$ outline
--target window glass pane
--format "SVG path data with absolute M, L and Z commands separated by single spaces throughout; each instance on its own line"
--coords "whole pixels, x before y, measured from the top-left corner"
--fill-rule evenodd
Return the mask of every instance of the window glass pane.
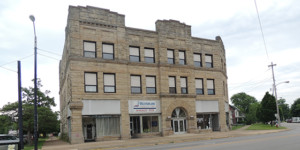
M 115 91 L 115 86 L 104 86 L 104 92 L 109 92 L 114 93 Z
M 180 78 L 181 86 L 182 87 L 186 87 L 187 83 L 186 80 L 188 80 L 184 77 L 185 78 Z
M 196 88 L 203 88 L 203 80 L 201 79 L 197 79 L 196 78 L 195 83 Z
M 212 56 L 210 55 L 205 55 L 205 62 L 213 63 L 212 62 Z
M 140 61 L 139 56 L 130 56 L 130 61 L 135 62 L 139 62 Z
M 175 87 L 175 77 L 169 77 L 169 87 Z
M 185 52 L 181 51 L 179 51 L 179 59 L 185 59 Z
M 148 57 L 154 57 L 154 53 L 153 49 L 145 49 L 145 56 Z
M 114 86 L 115 84 L 115 75 L 113 74 L 104 74 L 104 85 L 110 85 Z
M 214 89 L 214 80 L 207 80 L 207 88 L 210 89 Z
M 167 57 L 169 58 L 173 58 L 174 56 L 173 52 L 174 54 L 174 51 L 172 50 L 167 50 Z
M 187 94 L 187 88 L 181 88 L 181 93 L 183 94 Z
M 97 87 L 95 86 L 86 85 L 85 87 L 85 91 L 88 92 L 97 92 Z
M 155 77 L 146 77 L 146 87 L 155 87 Z
M 137 56 L 139 56 L 139 48 L 135 47 L 130 47 L 130 55 Z
M 185 60 L 184 59 L 180 59 L 179 61 L 179 65 L 180 64 L 184 65 L 185 64 Z
M 148 133 L 151 132 L 151 116 L 144 116 L 142 117 L 143 127 L 143 131 L 144 133 Z
M 200 63 L 201 59 L 201 55 L 199 54 L 194 54 L 194 61 L 199 61 Z
M 210 63 L 206 62 L 206 67 L 208 68 L 212 68 L 212 66 L 213 68 L 212 63 Z
M 208 95 L 214 95 L 214 89 L 208 89 Z
M 97 85 L 97 78 L 96 80 L 97 76 L 96 73 L 85 73 L 85 84 L 88 85 Z
M 197 67 L 201 67 L 201 62 L 194 61 L 194 66 Z
M 174 87 L 169 87 L 169 92 L 172 93 L 176 93 L 176 88 Z
M 139 87 L 131 87 L 131 93 L 141 93 L 141 88 Z
M 156 88 L 154 87 L 147 87 L 146 90 L 147 93 L 150 94 L 155 94 L 156 92 Z
M 120 118 L 118 117 L 102 116 L 100 116 L 96 118 L 96 127 L 97 137 L 108 136 L 119 136 L 120 134 Z
M 85 51 L 84 53 L 84 57 L 96 58 L 94 57 L 96 57 L 96 53 L 95 52 Z
M 168 58 L 168 63 L 170 64 L 174 64 L 174 59 L 172 58 Z
M 203 89 L 201 88 L 197 88 L 196 91 L 197 94 L 201 95 L 205 94 L 203 92 Z
M 141 86 L 140 81 L 140 76 L 131 76 L 131 86 L 133 86 L 140 87 Z
M 112 55 L 113 51 L 113 45 L 109 44 L 105 44 L 101 45 L 103 46 L 103 53 L 111 53 Z
M 152 132 L 159 132 L 159 125 L 158 116 L 152 116 L 152 124 L 151 122 L 152 128 Z
M 113 54 L 103 53 L 102 57 L 105 59 L 114 59 L 114 58 Z
M 145 62 L 150 63 L 154 63 L 154 58 L 152 57 L 145 57 Z
M 96 43 L 92 42 L 84 42 L 84 51 L 88 51 L 95 52 L 96 47 Z

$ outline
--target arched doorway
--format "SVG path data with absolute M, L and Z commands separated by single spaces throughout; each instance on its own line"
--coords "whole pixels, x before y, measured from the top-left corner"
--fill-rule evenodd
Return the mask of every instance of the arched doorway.
M 179 134 L 186 133 L 186 129 L 187 125 L 186 116 L 187 116 L 186 113 L 183 108 L 178 107 L 174 109 L 172 113 L 172 117 L 171 124 L 174 134 Z

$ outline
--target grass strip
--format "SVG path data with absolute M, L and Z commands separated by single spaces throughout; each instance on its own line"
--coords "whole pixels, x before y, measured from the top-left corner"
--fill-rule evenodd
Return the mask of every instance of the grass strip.
M 257 124 L 253 124 L 245 130 L 273 130 L 282 129 L 286 129 L 286 127 L 276 127 L 275 125 L 271 126 L 272 125 L 259 123 Z

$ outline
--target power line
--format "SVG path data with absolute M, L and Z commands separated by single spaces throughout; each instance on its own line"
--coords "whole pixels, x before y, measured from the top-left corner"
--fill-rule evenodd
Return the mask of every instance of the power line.
M 266 53 L 268 60 L 269 58 L 267 48 L 265 39 L 262 27 L 261 20 L 259 14 L 258 8 L 257 5 L 256 0 L 254 0 L 256 10 L 258 19 L 259 21 L 260 28 L 263 40 Z
M 0 66 L 0 67 L 9 71 L 11 71 L 17 73 L 17 71 L 3 67 L 4 66 Z
M 60 54 L 53 52 L 41 49 L 38 48 L 38 50 L 42 51 L 53 54 L 58 56 L 62 56 Z
M 26 56 L 16 60 L 2 64 L 1 66 L 0 64 L 0 67 L 2 67 L 9 64 L 17 62 L 18 60 L 22 60 L 27 58 L 31 56 L 33 56 L 33 54 Z
M 50 58 L 56 60 L 60 61 L 59 60 L 59 59 L 49 56 L 39 53 L 38 52 L 39 55 Z

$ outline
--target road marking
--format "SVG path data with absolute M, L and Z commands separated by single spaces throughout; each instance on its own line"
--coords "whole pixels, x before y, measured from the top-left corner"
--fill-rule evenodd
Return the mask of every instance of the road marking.
M 179 148 L 171 148 L 171 150 L 182 150 L 191 149 L 205 147 L 211 147 L 215 146 L 226 145 L 240 143 L 253 142 L 258 141 L 262 142 L 260 141 L 266 141 L 268 140 L 277 139 L 291 137 L 300 136 L 300 134 L 294 134 L 292 135 L 276 136 L 275 137 L 261 138 L 255 139 L 243 140 L 239 141 L 227 142 L 215 144 L 199 145 L 187 147 Z

